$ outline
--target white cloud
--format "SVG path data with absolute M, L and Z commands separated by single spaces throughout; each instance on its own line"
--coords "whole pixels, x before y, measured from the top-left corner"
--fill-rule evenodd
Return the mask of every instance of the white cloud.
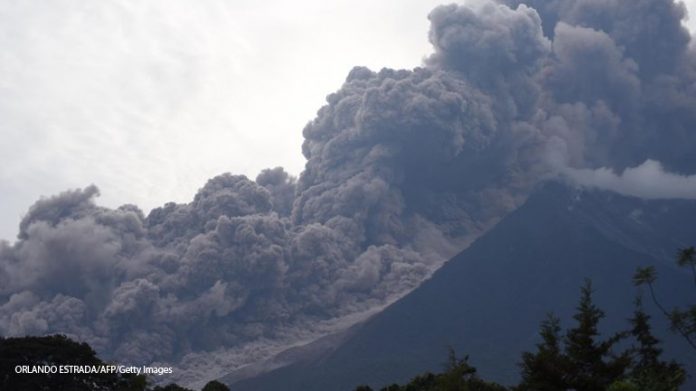
M 689 17 L 683 24 L 691 31 L 692 37 L 696 32 L 696 0 L 682 0 L 685 5 L 686 5 Z
M 696 199 L 696 175 L 683 176 L 665 171 L 659 162 L 652 160 L 647 160 L 642 164 L 632 168 L 628 168 L 619 174 L 607 168 L 591 169 L 579 169 L 565 168 L 562 173 L 579 185 L 611 191 L 626 195 L 650 199 Z

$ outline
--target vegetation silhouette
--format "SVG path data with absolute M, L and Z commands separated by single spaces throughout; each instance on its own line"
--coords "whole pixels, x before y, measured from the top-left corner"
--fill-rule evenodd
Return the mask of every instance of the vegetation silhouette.
M 110 365 L 97 357 L 95 351 L 86 343 L 76 342 L 63 335 L 53 335 L 40 337 L 0 338 L 0 390 L 35 391 L 172 391 L 193 391 L 175 384 L 171 384 L 164 386 L 153 386 L 148 378 L 143 375 L 112 373 L 61 373 L 57 370 L 53 373 L 17 373 L 17 367 L 26 366 L 30 369 L 34 367 L 42 367 L 75 365 L 80 366 L 99 366 Z M 225 385 L 213 380 L 204 386 L 203 391 L 230 391 Z
M 542 322 L 538 331 L 541 342 L 537 344 L 535 351 L 522 353 L 520 365 L 521 382 L 516 386 L 508 387 L 481 379 L 476 374 L 476 369 L 468 362 L 468 356 L 461 360 L 456 358 L 454 351 L 450 348 L 448 364 L 442 373 L 427 373 L 417 376 L 405 385 L 394 384 L 381 388 L 380 391 L 497 391 L 501 390 L 524 391 L 561 391 L 565 390 L 584 391 L 676 391 L 686 381 L 686 373 L 682 366 L 674 361 L 663 361 L 660 340 L 652 334 L 649 315 L 645 312 L 640 294 L 635 300 L 633 314 L 629 321 L 630 327 L 602 339 L 599 330 L 599 323 L 606 315 L 592 300 L 592 282 L 588 279 L 581 288 L 579 301 L 574 317 L 575 325 L 563 333 L 559 318 L 551 312 Z M 361 385 L 354 391 L 374 391 L 369 385 Z M 653 279 L 639 280 L 652 285 Z M 687 311 L 683 316 L 687 317 L 693 314 Z M 620 346 L 625 347 L 618 352 Z

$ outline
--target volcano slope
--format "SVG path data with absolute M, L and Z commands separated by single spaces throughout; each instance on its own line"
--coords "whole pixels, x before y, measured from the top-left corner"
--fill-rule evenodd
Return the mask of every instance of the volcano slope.
M 637 266 L 655 265 L 659 274 L 656 293 L 663 301 L 672 305 L 684 305 L 694 294 L 686 271 L 677 268 L 674 261 L 677 248 L 693 244 L 696 239 L 696 225 L 691 221 L 696 214 L 696 202 L 677 200 L 645 200 L 598 191 L 577 189 L 558 183 L 548 183 L 539 187 L 524 205 L 507 217 L 470 247 L 449 261 L 419 288 L 353 330 L 336 346 L 317 351 L 287 366 L 231 384 L 235 390 L 353 390 L 358 384 L 368 384 L 374 387 L 404 381 L 424 371 L 439 371 L 445 362 L 447 350 L 451 346 L 459 355 L 468 355 L 484 379 L 511 385 L 518 380 L 520 353 L 532 349 L 539 340 L 537 333 L 540 322 L 550 310 L 560 316 L 564 328 L 571 327 L 580 287 L 586 277 L 593 281 L 595 303 L 608 315 L 599 324 L 605 335 L 627 328 L 637 290 L 632 285 L 631 278 Z M 670 333 L 666 322 L 646 297 L 646 307 L 652 315 L 655 333 L 663 339 L 666 355 L 683 363 L 692 376 L 695 372 L 694 352 L 678 337 Z

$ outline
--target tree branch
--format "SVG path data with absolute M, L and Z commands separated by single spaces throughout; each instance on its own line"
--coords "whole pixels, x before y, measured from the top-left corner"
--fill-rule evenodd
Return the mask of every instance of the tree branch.
M 683 330 L 683 328 L 674 322 L 672 317 L 670 313 L 659 303 L 654 292 L 653 286 L 651 282 L 646 285 L 648 285 L 651 297 L 654 303 L 663 313 L 670 321 L 673 327 L 689 344 L 696 351 L 696 342 L 692 341 L 687 332 Z

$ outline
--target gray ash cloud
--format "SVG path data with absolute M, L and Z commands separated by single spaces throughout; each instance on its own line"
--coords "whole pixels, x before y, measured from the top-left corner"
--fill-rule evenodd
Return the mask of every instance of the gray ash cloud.
M 35 202 L 22 221 L 17 242 L 0 244 L 0 333 L 7 336 L 63 332 L 89 342 L 105 356 L 132 362 L 175 361 L 188 354 L 238 346 L 255 341 L 292 341 L 292 330 L 376 308 L 416 287 L 446 259 L 525 200 L 530 190 L 539 182 L 560 172 L 580 172 L 585 185 L 640 191 L 640 178 L 627 184 L 611 185 L 620 175 L 608 173 L 659 160 L 667 170 L 692 175 L 696 170 L 696 54 L 680 22 L 685 8 L 668 0 L 635 0 L 515 1 L 440 6 L 430 13 L 432 53 L 420 68 L 405 70 L 353 68 L 341 89 L 327 97 L 327 103 L 304 129 L 306 168 L 297 179 L 278 168 L 264 170 L 255 180 L 226 173 L 209 180 L 188 204 L 169 203 L 145 215 L 134 205 L 111 209 L 95 205 L 96 186 L 70 191 Z M 661 169 L 629 171 L 635 176 L 645 172 L 655 181 L 667 173 Z M 690 197 L 692 187 L 677 185 L 681 197 Z M 670 174 L 667 183 L 694 178 Z

